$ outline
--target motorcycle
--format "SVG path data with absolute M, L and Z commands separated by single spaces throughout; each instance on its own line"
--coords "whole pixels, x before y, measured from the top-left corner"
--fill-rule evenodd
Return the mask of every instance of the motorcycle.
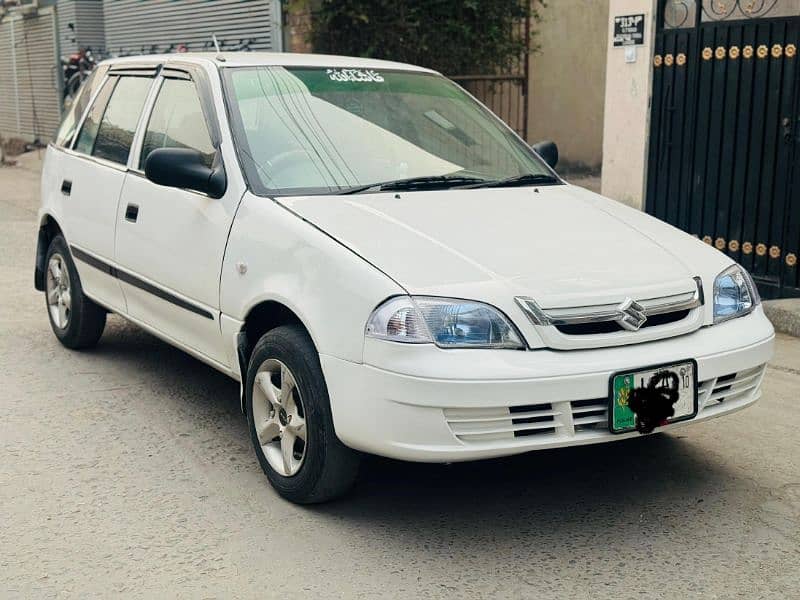
M 95 67 L 97 63 L 92 52 L 91 48 L 86 48 L 61 59 L 64 85 L 63 92 L 63 100 L 66 106 L 70 104 L 80 88 L 81 85 Z

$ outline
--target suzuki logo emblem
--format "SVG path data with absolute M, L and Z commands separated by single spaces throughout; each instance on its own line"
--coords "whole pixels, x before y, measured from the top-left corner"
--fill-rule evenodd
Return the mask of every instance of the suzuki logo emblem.
M 624 329 L 631 331 L 638 331 L 648 319 L 643 306 L 631 298 L 626 298 L 617 308 L 619 315 L 616 320 Z

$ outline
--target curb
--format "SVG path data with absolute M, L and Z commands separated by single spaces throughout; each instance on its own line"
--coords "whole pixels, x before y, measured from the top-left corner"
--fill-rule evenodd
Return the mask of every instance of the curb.
M 796 337 L 800 337 L 800 299 L 785 299 L 783 300 L 771 300 L 763 302 L 764 311 L 772 323 L 776 331 Z

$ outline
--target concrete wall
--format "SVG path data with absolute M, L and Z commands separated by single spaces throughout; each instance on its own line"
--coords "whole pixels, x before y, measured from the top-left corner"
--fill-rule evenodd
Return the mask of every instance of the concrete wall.
M 605 117 L 603 145 L 602 191 L 604 195 L 641 209 L 644 205 L 647 148 L 649 132 L 649 108 L 651 91 L 653 46 L 655 22 L 656 0 L 611 0 L 608 26 L 605 108 Z M 636 62 L 626 63 L 624 48 L 615 48 L 612 44 L 613 18 L 617 16 L 639 14 L 645 13 L 645 30 L 644 45 L 636 47 Z
M 531 59 L 528 140 L 532 142 L 548 139 L 557 142 L 560 152 L 562 170 L 577 166 L 599 169 L 602 159 L 606 56 L 609 14 L 609 0 L 550 0 L 546 6 L 536 5 L 543 19 L 536 27 L 537 34 L 534 40 L 541 48 Z

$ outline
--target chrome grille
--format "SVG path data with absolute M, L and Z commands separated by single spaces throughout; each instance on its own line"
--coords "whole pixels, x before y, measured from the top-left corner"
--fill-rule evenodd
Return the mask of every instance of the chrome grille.
M 534 326 L 546 346 L 558 349 L 598 348 L 639 343 L 681 335 L 695 331 L 702 326 L 704 299 L 702 281 L 697 277 L 690 282 L 694 289 L 687 289 L 687 282 L 673 282 L 663 296 L 634 299 L 630 297 L 616 299 L 613 303 L 605 296 L 603 304 L 597 304 L 547 307 L 539 305 L 534 299 L 526 297 L 515 297 L 516 301 Z
M 532 299 L 519 297 L 517 300 L 534 324 L 540 326 L 566 326 L 613 322 L 624 328 L 626 312 L 631 309 L 625 306 L 634 302 L 631 298 L 620 303 L 586 306 L 543 309 Z M 695 290 L 663 297 L 639 300 L 635 303 L 648 319 L 657 315 L 672 314 L 686 312 L 703 305 L 701 281 L 697 277 Z
M 562 333 L 569 335 L 591 335 L 621 332 L 626 331 L 620 324 L 615 321 L 602 321 L 600 322 L 556 325 L 555 327 Z M 669 324 L 685 319 L 689 314 L 690 310 L 682 310 L 673 312 L 657 314 L 649 317 L 640 328 L 642 329 Z

